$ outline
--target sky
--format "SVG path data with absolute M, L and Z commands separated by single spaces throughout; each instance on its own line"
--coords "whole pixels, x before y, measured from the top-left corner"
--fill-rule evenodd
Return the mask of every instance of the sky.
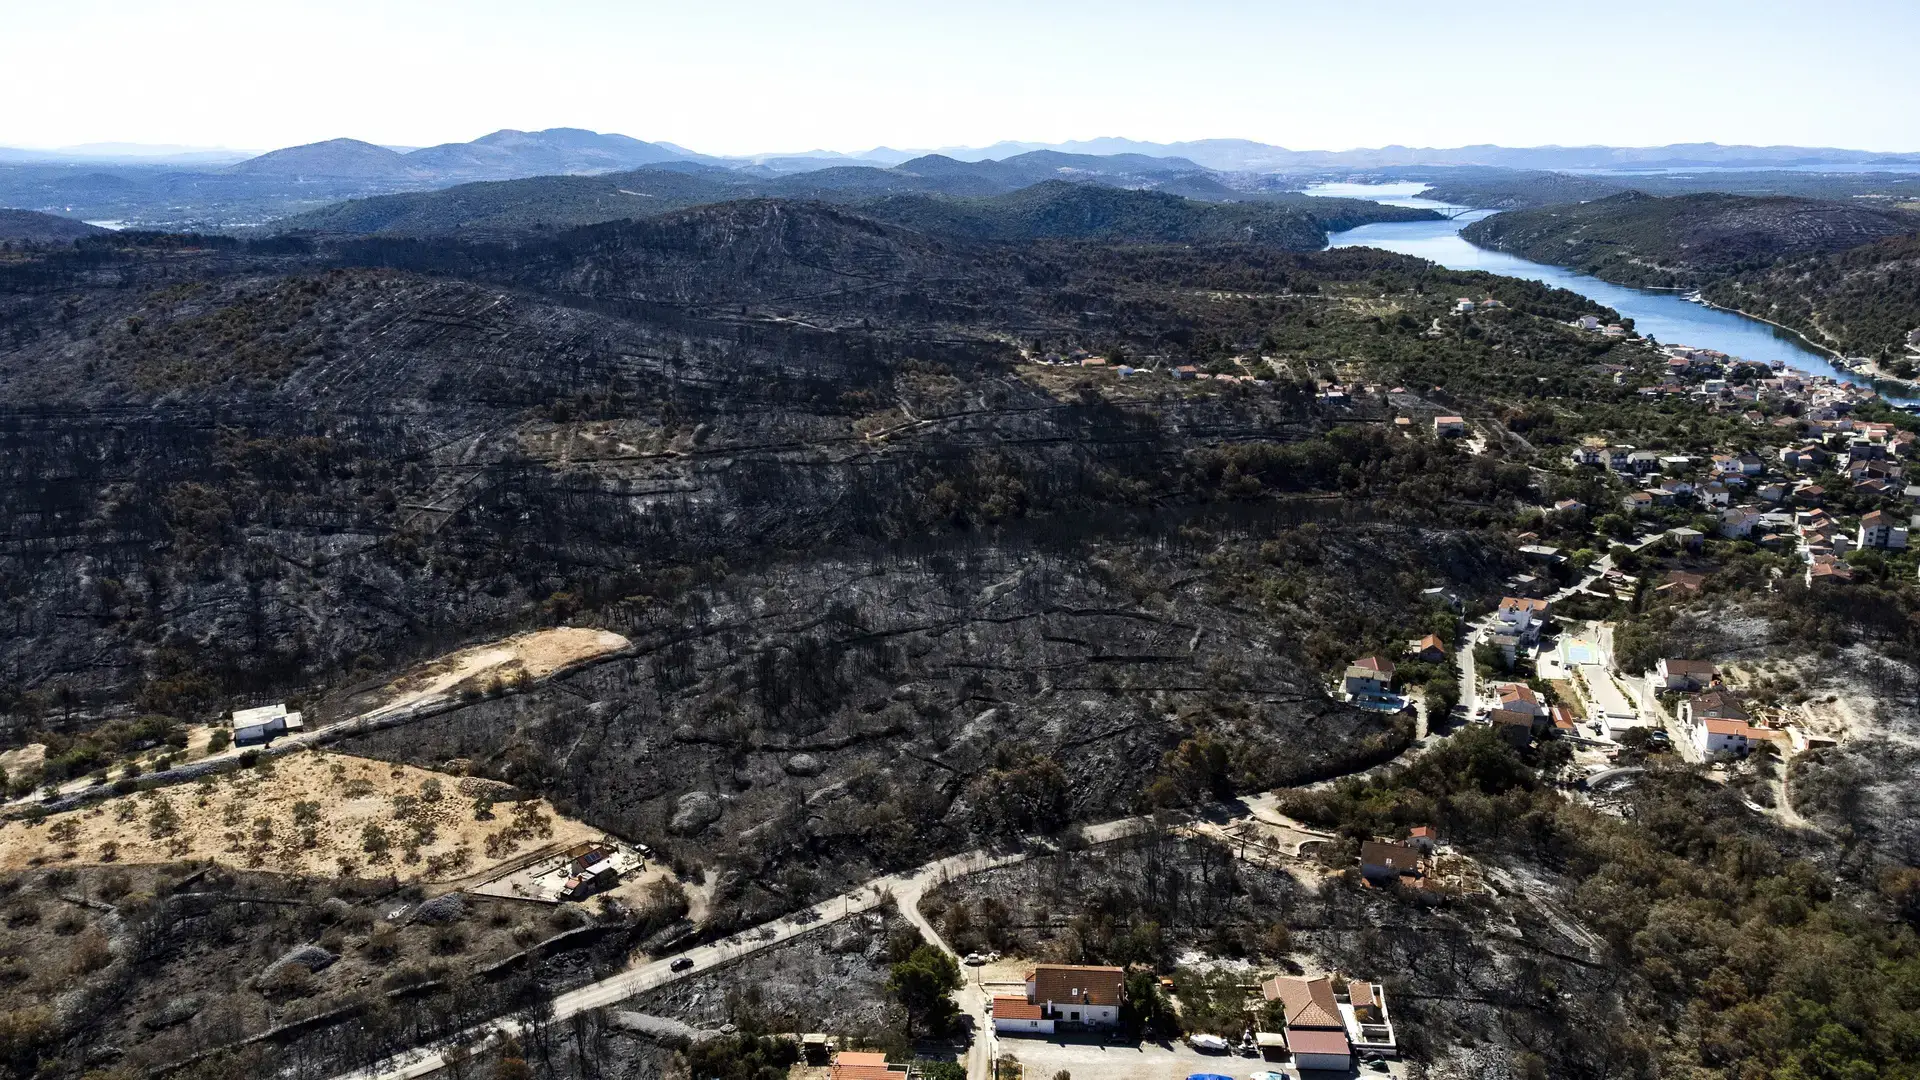
M 698 2 L 354 0 L 0 0 L 0 145 L 38 148 L 114 141 L 267 149 L 343 136 L 408 147 L 470 139 L 500 128 L 586 127 L 723 155 L 886 146 L 909 149 L 1118 136 L 1161 142 L 1236 136 L 1303 150 L 1403 145 L 1643 145 L 1703 141 L 1920 151 L 1919 0 L 1661 0 L 1438 3 L 1055 0 Z

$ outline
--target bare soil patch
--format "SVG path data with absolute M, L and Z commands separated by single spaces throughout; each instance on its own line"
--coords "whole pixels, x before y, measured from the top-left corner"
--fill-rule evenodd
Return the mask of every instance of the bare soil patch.
M 461 650 L 412 669 L 388 685 L 369 712 L 389 711 L 469 688 L 481 691 L 520 680 L 542 678 L 563 667 L 627 647 L 628 639 L 614 632 L 584 628 L 560 627 L 518 635 L 497 642 Z

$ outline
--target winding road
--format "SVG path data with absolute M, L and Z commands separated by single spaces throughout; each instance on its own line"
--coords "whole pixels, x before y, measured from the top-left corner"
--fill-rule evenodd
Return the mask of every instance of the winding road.
M 918 908 L 927 890 L 964 876 L 1025 861 L 1035 852 L 1052 850 L 1053 840 L 1033 836 L 1017 851 L 978 850 L 938 859 L 910 872 L 883 876 L 782 918 L 560 994 L 552 999 L 552 1020 L 561 1021 L 757 953 L 841 920 L 894 903 L 898 911 L 931 943 L 953 956 L 955 952 Z M 470 1028 L 433 1046 L 420 1048 L 370 1067 L 337 1076 L 333 1080 L 410 1080 L 435 1073 L 447 1064 L 442 1047 L 476 1047 L 490 1040 L 520 1035 L 523 1023 L 505 1016 Z M 1235 830 L 1255 828 L 1297 853 L 1301 845 L 1325 836 L 1280 815 L 1273 792 L 1249 796 L 1230 812 L 1211 816 L 1203 831 L 1236 837 Z M 1462 701 L 1471 713 L 1478 701 L 1473 649 L 1494 620 L 1489 616 L 1469 626 L 1456 656 Z M 1136 816 L 1085 826 L 1080 833 L 1085 844 L 1103 844 L 1138 834 L 1153 826 L 1152 819 Z M 967 1061 L 968 1080 L 987 1080 L 991 1076 L 992 1040 L 990 1023 L 970 1044 Z M 963 1015 L 983 1020 L 988 996 L 977 980 L 967 980 L 956 998 Z M 1561 600 L 1600 578 L 1613 565 L 1610 556 L 1598 559 L 1587 575 L 1549 599 Z M 1396 760 L 1431 746 L 1424 721 L 1418 738 Z M 1658 534 L 1633 544 L 1636 550 L 1658 538 Z

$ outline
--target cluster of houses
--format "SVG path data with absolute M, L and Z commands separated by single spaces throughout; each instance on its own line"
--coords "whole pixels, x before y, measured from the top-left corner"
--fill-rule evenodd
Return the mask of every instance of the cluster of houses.
M 1383 988 L 1365 981 L 1337 982 L 1331 975 L 1314 978 L 1280 976 L 1260 984 L 1261 998 L 1282 1021 L 1280 1032 L 1254 1032 L 1255 1043 L 1270 1057 L 1287 1056 L 1299 1069 L 1349 1070 L 1356 1052 L 1390 1055 L 1398 1048 Z M 1027 973 L 1023 995 L 994 995 L 990 1006 L 994 1030 L 999 1035 L 1049 1035 L 1066 1032 L 1116 1029 L 1126 997 L 1124 968 L 1112 966 L 1040 964 Z M 840 1054 L 835 1058 L 833 1080 L 890 1080 L 872 1069 L 886 1066 L 880 1056 Z
M 1453 310 L 1454 314 L 1460 315 L 1469 314 L 1477 310 L 1484 311 L 1501 310 L 1507 306 L 1497 299 L 1486 298 L 1477 302 L 1470 298 L 1462 297 L 1456 300 Z
M 1074 349 L 1064 354 L 1051 352 L 1035 358 L 1034 362 L 1043 366 L 1059 366 L 1111 370 L 1123 379 L 1163 372 L 1177 381 L 1198 380 L 1215 380 L 1263 386 L 1270 385 L 1270 381 L 1249 375 L 1218 375 L 1202 372 L 1194 365 L 1165 366 L 1166 356 L 1147 356 L 1145 367 L 1113 362 L 1107 357 L 1090 354 L 1084 350 Z
M 1487 714 L 1487 721 L 1498 735 L 1517 748 L 1524 748 L 1531 744 L 1537 733 L 1544 733 L 1549 729 L 1558 734 L 1573 735 L 1575 727 L 1571 710 L 1563 705 L 1550 705 L 1530 686 L 1518 683 L 1507 683 L 1493 686 L 1494 706 Z
M 1718 351 L 1675 344 L 1664 346 L 1665 370 L 1657 383 L 1639 388 L 1638 394 L 1648 397 L 1685 397 L 1724 411 L 1749 411 L 1748 419 L 1756 423 L 1768 423 L 1767 417 L 1758 410 L 1758 405 L 1795 406 L 1802 419 L 1817 422 L 1843 417 L 1855 407 L 1878 396 L 1873 389 L 1842 381 L 1737 358 Z M 1624 383 L 1629 375 L 1624 367 L 1609 365 L 1617 383 Z M 1780 418 L 1789 423 L 1798 422 L 1791 416 Z
M 1682 730 L 1703 757 L 1742 756 L 1761 743 L 1771 742 L 1785 751 L 1789 746 L 1807 741 L 1804 735 L 1797 738 L 1789 731 L 1756 725 L 1740 696 L 1727 686 L 1717 666 L 1709 661 L 1668 658 L 1658 661 L 1652 677 L 1657 689 L 1682 695 L 1677 708 Z
M 1825 422 L 1825 427 L 1846 437 L 1846 447 L 1836 450 L 1816 442 L 1790 446 L 1779 451 L 1777 468 L 1752 452 L 1714 454 L 1702 475 L 1691 456 L 1659 454 L 1626 446 L 1580 446 L 1569 455 L 1572 464 L 1606 468 L 1626 476 L 1647 477 L 1646 485 L 1624 497 L 1623 509 L 1640 514 L 1664 507 L 1690 507 L 1718 515 L 1718 534 L 1729 539 L 1750 540 L 1764 547 L 1799 551 L 1809 585 L 1845 582 L 1853 577 L 1842 557 L 1854 549 L 1900 550 L 1906 548 L 1913 523 L 1883 509 L 1869 512 L 1851 529 L 1845 529 L 1822 508 L 1828 492 L 1811 474 L 1830 470 L 1842 474 L 1854 494 L 1876 497 L 1900 497 L 1920 505 L 1920 486 L 1906 485 L 1904 459 L 1920 452 L 1920 439 L 1894 425 L 1838 419 Z M 1696 543 L 1700 537 L 1694 530 L 1675 530 Z

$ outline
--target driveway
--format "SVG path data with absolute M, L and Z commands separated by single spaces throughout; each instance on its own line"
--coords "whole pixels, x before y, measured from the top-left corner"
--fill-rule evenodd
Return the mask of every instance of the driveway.
M 1183 1080 L 1194 1073 L 1217 1073 L 1243 1080 L 1261 1071 L 1286 1071 L 1282 1065 L 1229 1054 L 1202 1054 L 1181 1043 L 1162 1045 L 1151 1043 L 1107 1043 L 1076 1037 L 1055 1037 L 1004 1036 L 996 1040 L 999 1054 L 1017 1059 L 1024 1067 L 1024 1080 L 1049 1080 L 1064 1069 L 1076 1080 Z

